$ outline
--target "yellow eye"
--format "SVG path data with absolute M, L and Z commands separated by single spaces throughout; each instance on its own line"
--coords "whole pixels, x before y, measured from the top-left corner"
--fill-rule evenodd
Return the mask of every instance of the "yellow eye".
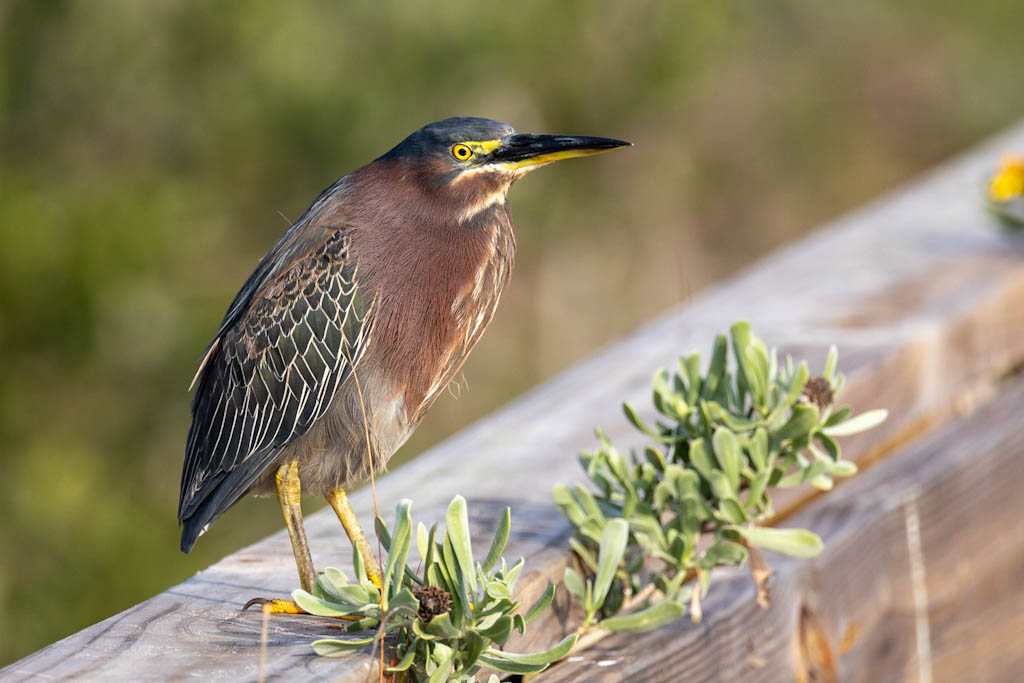
M 467 145 L 461 144 L 457 144 L 452 147 L 451 152 L 456 159 L 460 161 L 467 161 L 472 155 L 472 151 Z

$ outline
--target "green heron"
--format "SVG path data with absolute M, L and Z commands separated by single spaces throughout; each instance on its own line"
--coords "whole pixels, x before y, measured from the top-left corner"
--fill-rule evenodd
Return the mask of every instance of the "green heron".
M 518 134 L 509 125 L 490 119 L 459 117 L 428 124 L 371 163 L 343 177 L 324 191 L 259 263 L 232 302 L 192 381 L 196 388 L 182 476 L 178 516 L 182 529 L 181 550 L 189 552 L 201 533 L 246 493 L 278 494 L 303 588 L 310 590 L 316 578 L 301 518 L 300 490 L 326 496 L 376 584 L 381 573 L 347 499 L 344 487 L 382 469 L 460 368 L 491 319 L 511 272 L 516 243 L 506 197 L 511 184 L 529 171 L 556 160 L 599 154 L 631 143 L 601 137 Z

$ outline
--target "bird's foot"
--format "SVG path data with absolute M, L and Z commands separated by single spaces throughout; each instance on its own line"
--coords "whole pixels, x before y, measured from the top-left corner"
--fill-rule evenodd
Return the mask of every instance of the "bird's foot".
M 290 600 L 262 598 L 257 597 L 250 600 L 243 606 L 242 611 L 246 611 L 251 607 L 259 605 L 262 612 L 266 614 L 309 614 L 304 610 L 295 602 Z

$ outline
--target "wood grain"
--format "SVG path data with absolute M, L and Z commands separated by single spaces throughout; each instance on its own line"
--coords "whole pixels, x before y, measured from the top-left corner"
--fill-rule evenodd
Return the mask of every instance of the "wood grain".
M 1007 149 L 1024 149 L 1024 124 L 903 189 L 783 249 L 729 281 L 709 289 L 376 482 L 377 497 L 387 518 L 400 497 L 414 498 L 416 519 L 440 520 L 446 503 L 458 492 L 468 497 L 477 529 L 486 530 L 505 503 L 513 508 L 513 533 L 508 554 L 527 556 L 529 573 L 522 580 L 524 593 L 535 594 L 561 574 L 567 528 L 549 502 L 552 484 L 580 480 L 574 453 L 593 445 L 592 427 L 601 425 L 622 447 L 638 443 L 618 408 L 623 398 L 645 407 L 652 370 L 696 348 L 706 354 L 714 334 L 740 318 L 750 319 L 757 334 L 820 367 L 829 344 L 836 343 L 850 384 L 841 399 L 862 408 L 887 407 L 892 415 L 882 428 L 843 443 L 853 459 L 871 460 L 990 396 L 998 376 L 1024 356 L 1024 244 L 996 230 L 980 204 L 981 181 Z M 261 617 L 237 611 L 251 596 L 283 596 L 296 586 L 294 566 L 286 535 L 282 532 L 243 549 L 160 595 L 46 648 L 0 671 L 2 679 L 139 680 L 196 677 L 209 681 L 255 679 L 259 669 Z M 332 661 L 311 656 L 310 639 L 333 633 L 328 621 L 278 617 L 270 621 L 266 665 L 267 679 L 358 681 L 372 675 L 375 663 L 368 656 Z M 706 672 L 731 672 L 749 659 L 766 671 L 779 664 L 732 631 L 741 625 L 754 643 L 761 631 L 795 632 L 799 613 L 750 610 L 701 629 L 700 641 L 673 648 L 674 656 L 691 659 Z M 331 511 L 310 515 L 306 524 L 317 567 L 348 565 L 347 543 Z M 570 621 L 563 610 L 538 625 L 525 646 L 554 643 Z M 372 519 L 370 494 L 364 490 L 352 496 L 354 506 L 366 525 Z M 729 595 L 731 585 L 748 592 L 742 577 L 720 581 L 714 595 Z M 775 594 L 781 604 L 797 596 L 797 588 L 780 581 Z M 790 512 L 807 503 L 808 491 L 786 500 Z M 726 657 L 707 661 L 695 656 L 706 649 Z M 935 633 L 959 641 L 956 630 Z

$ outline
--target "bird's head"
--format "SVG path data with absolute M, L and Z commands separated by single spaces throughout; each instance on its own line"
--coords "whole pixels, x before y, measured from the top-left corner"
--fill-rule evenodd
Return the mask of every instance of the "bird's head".
M 432 191 L 456 190 L 461 193 L 483 196 L 505 193 L 513 181 L 535 169 L 558 160 L 600 154 L 632 143 L 604 137 L 516 133 L 510 125 L 490 119 L 471 117 L 454 117 L 426 125 L 413 133 L 387 153 L 380 160 L 400 161 L 411 171 L 421 186 Z

